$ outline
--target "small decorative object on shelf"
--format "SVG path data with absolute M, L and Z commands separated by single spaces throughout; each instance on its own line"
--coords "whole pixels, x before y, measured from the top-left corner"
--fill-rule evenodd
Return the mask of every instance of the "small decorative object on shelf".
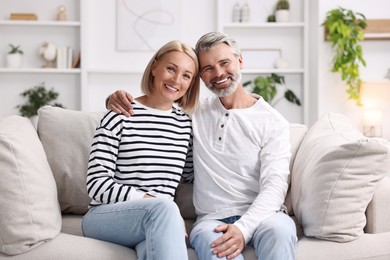
M 247 86 L 253 83 L 252 89 L 252 93 L 255 93 L 259 95 L 272 106 L 275 107 L 284 97 L 290 102 L 299 106 L 301 106 L 301 103 L 299 99 L 292 90 L 288 89 L 285 85 L 285 81 L 284 77 L 274 73 L 269 76 L 258 76 L 252 81 L 243 82 L 243 86 Z M 277 85 L 281 86 L 285 88 L 284 94 L 274 101 L 275 96 L 276 97 L 278 89 L 277 90 Z
M 289 64 L 288 61 L 287 61 L 281 57 L 280 57 L 276 59 L 275 64 L 275 68 L 280 69 L 285 69 L 289 68 Z
M 249 6 L 247 2 L 244 3 L 242 8 L 238 2 L 233 6 L 232 18 L 232 22 L 235 23 L 243 22 L 244 23 L 250 22 L 250 10 Z
M 38 18 L 36 14 L 32 13 L 11 13 L 10 16 L 10 20 L 38 20 Z
M 30 118 L 37 115 L 37 112 L 39 108 L 46 105 L 50 105 L 58 107 L 63 107 L 62 104 L 54 102 L 58 99 L 59 93 L 52 88 L 51 90 L 47 90 L 45 86 L 45 82 L 42 82 L 31 88 L 25 91 L 20 94 L 22 97 L 27 99 L 25 103 L 16 107 L 19 111 L 20 115 L 26 117 Z
M 22 64 L 22 61 L 23 51 L 21 50 L 19 44 L 18 46 L 12 45 L 14 44 L 9 44 L 10 48 L 11 48 L 7 55 L 7 67 L 10 68 L 20 68 Z
M 279 0 L 276 5 L 276 6 L 275 16 L 276 22 L 288 22 L 290 18 L 289 11 L 290 5 L 288 0 Z
M 276 18 L 274 14 L 272 14 L 267 17 L 267 22 L 276 22 Z
M 65 6 L 61 5 L 58 7 L 57 20 L 60 21 L 65 21 L 66 19 L 65 10 Z
M 53 44 L 48 42 L 45 42 L 39 49 L 39 56 L 47 62 L 43 65 L 41 66 L 44 68 L 53 68 L 55 67 L 55 63 L 57 51 L 57 47 Z
M 232 17 L 232 21 L 233 23 L 237 23 L 240 22 L 241 18 L 241 9 L 239 3 L 237 2 L 233 7 Z
M 73 60 L 71 69 L 72 68 L 76 68 L 80 67 L 80 64 L 81 54 L 79 51 Z
M 250 22 L 250 10 L 249 6 L 247 2 L 245 2 L 241 9 L 241 22 L 245 23 Z

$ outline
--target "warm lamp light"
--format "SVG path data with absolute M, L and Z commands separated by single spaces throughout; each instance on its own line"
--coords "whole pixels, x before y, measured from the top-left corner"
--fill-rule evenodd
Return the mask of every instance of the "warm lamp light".
M 382 135 L 383 112 L 386 106 L 388 106 L 390 102 L 390 81 L 384 81 L 382 82 L 365 82 L 362 84 L 360 92 L 361 102 L 364 108 L 363 119 L 363 132 L 366 136 L 373 137 L 381 137 Z
M 382 109 L 390 104 L 390 81 L 383 81 L 381 82 L 363 82 L 360 91 L 361 102 L 365 109 Z

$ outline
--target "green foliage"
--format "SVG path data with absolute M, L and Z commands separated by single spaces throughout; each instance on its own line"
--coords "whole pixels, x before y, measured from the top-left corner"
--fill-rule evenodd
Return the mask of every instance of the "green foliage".
M 275 101 L 274 100 L 278 90 L 276 85 L 285 85 L 285 81 L 284 77 L 273 73 L 269 76 L 257 76 L 253 81 L 254 86 L 252 92 L 264 97 L 262 98 L 273 106 L 274 106 L 284 97 L 290 102 L 299 106 L 302 105 L 300 101 L 293 91 L 287 88 L 283 96 Z M 242 85 L 246 86 L 252 83 L 252 81 L 247 81 Z
M 276 5 L 276 10 L 289 10 L 290 4 L 289 6 L 289 1 L 287 0 L 279 0 Z
M 361 83 L 359 68 L 360 63 L 364 66 L 366 66 L 361 45 L 358 43 L 364 39 L 363 30 L 367 27 L 365 15 L 358 13 L 354 13 L 352 10 L 348 10 L 340 7 L 337 9 L 330 10 L 327 14 L 326 19 L 322 25 L 325 27 L 328 33 L 327 40 L 332 41 L 332 48 L 334 52 L 332 71 L 340 73 L 342 80 L 346 82 L 347 88 L 346 92 L 349 94 L 349 98 L 355 100 L 360 104 L 360 96 L 359 91 Z
M 267 17 L 267 22 L 276 22 L 276 18 L 274 14 L 270 15 Z
M 10 54 L 14 54 L 18 53 L 19 54 L 23 54 L 23 52 L 24 51 L 20 50 L 20 46 L 18 46 L 20 45 L 16 46 L 12 44 L 9 44 L 10 48 L 11 48 L 9 52 L 7 53 Z
M 48 91 L 45 87 L 45 83 L 43 82 L 36 86 L 21 93 L 20 95 L 28 100 L 22 105 L 18 105 L 17 107 L 19 110 L 21 116 L 30 117 L 37 115 L 37 112 L 39 108 L 46 105 L 50 105 L 58 107 L 63 107 L 62 104 L 56 103 L 51 103 L 58 98 L 59 94 L 52 89 Z

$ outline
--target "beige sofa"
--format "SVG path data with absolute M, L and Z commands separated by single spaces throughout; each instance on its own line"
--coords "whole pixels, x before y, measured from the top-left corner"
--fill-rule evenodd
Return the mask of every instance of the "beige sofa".
M 83 237 L 81 227 L 82 216 L 86 212 L 89 199 L 85 190 L 85 178 L 90 145 L 95 128 L 102 114 L 80 112 L 44 106 L 39 112 L 38 131 L 34 129 L 29 120 L 16 116 L 5 118 L 0 121 L 0 248 L 0 259 L 137 259 L 134 250 L 110 243 Z M 389 143 L 384 140 L 364 138 L 354 127 L 348 119 L 340 115 L 329 113 L 323 117 L 309 130 L 303 125 L 291 123 L 291 185 L 286 201 L 289 213 L 296 222 L 299 240 L 297 247 L 297 260 L 325 259 L 390 259 L 390 177 Z M 192 203 L 192 183 L 179 186 L 176 199 L 189 231 L 195 219 L 195 215 Z M 246 259 L 256 259 L 253 248 L 247 247 L 243 253 Z M 189 247 L 188 251 L 189 259 L 197 259 L 195 251 Z

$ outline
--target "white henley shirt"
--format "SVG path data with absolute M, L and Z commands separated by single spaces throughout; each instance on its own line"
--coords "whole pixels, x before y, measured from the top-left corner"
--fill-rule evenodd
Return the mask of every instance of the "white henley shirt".
M 194 183 L 194 204 L 198 217 L 197 221 L 204 219 L 220 219 L 236 215 L 242 216 L 235 224 L 243 233 L 246 244 L 250 241 L 257 227 L 260 223 L 280 210 L 283 204 L 288 187 L 289 163 L 290 155 L 289 124 L 280 114 L 261 98 L 251 107 L 243 109 L 225 109 L 218 97 L 212 96 L 202 101 L 193 116 L 194 150 L 193 149 L 195 174 Z

